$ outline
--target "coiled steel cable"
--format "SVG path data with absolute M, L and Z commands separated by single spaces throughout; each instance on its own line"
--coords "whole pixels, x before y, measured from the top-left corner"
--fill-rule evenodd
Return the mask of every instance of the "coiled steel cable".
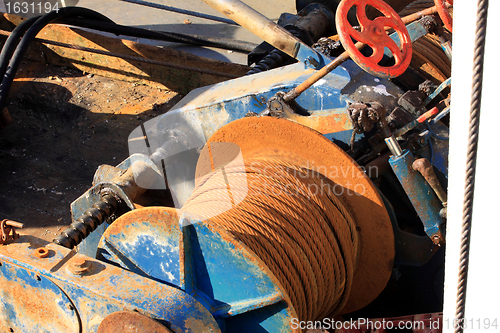
M 476 169 L 477 152 L 479 136 L 479 126 L 481 106 L 481 101 L 486 34 L 488 8 L 489 0 L 479 0 L 477 12 L 473 74 L 472 93 L 469 124 L 469 138 L 467 151 L 466 174 L 465 189 L 463 207 L 462 227 L 460 248 L 459 277 L 457 289 L 457 294 L 456 309 L 454 323 L 456 325 L 454 329 L 456 333 L 463 333 L 463 323 L 465 319 L 465 306 L 467 286 L 471 232 L 475 177 Z
M 300 320 L 313 320 L 337 314 L 345 305 L 349 296 L 357 261 L 359 241 L 354 219 L 343 203 L 343 199 L 335 194 L 334 184 L 319 173 L 275 159 L 260 159 L 247 160 L 245 167 L 228 165 L 223 168 L 224 178 L 212 173 L 197 181 L 195 190 L 182 209 L 207 220 L 207 224 L 213 224 L 224 229 L 258 255 L 275 275 L 286 291 Z M 233 198 L 244 197 L 241 202 L 235 203 Z

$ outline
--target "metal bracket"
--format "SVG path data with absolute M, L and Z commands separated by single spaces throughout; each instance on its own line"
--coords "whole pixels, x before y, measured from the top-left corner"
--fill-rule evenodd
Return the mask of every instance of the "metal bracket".
M 9 243 L 19 238 L 19 234 L 16 233 L 15 228 L 23 228 L 24 225 L 21 223 L 5 219 L 0 222 L 0 245 L 8 244 Z

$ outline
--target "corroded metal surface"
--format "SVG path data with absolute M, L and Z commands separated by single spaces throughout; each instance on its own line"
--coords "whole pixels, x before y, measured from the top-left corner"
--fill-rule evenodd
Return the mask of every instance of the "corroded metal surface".
M 47 277 L 39 273 L 2 261 L 0 267 L 0 328 L 2 332 L 47 333 L 77 333 L 81 331 L 78 315 L 74 309 L 73 304 L 63 291 Z
M 5 219 L 0 222 L 0 245 L 5 244 L 6 244 L 19 238 L 19 234 L 17 233 L 16 232 L 15 228 L 23 228 L 23 224 L 21 223 Z
M 228 78 L 168 67 L 156 64 L 146 63 L 135 60 L 126 60 L 111 56 L 73 49 L 55 45 L 44 44 L 43 42 L 36 41 L 30 45 L 26 55 L 29 59 L 60 66 L 75 67 L 83 71 L 130 82 L 135 82 L 165 89 L 166 88 L 185 94 L 191 90 L 199 87 L 227 80 Z M 170 48 L 163 48 L 105 36 L 76 28 L 71 28 L 51 23 L 38 34 L 38 38 L 84 47 L 121 54 L 128 56 L 140 56 L 144 58 L 161 61 L 167 60 L 174 65 L 189 65 L 190 67 L 237 76 L 243 75 L 248 71 L 248 67 L 205 58 Z M 6 29 L 11 27 L 9 20 L 19 24 L 20 19 L 9 14 L 8 18 L 0 17 L 0 29 Z
M 19 285 L 26 289 L 28 284 L 34 287 L 26 293 L 25 301 L 20 301 L 25 308 L 16 308 L 9 312 L 0 311 L 0 316 L 4 315 L 11 319 L 0 318 L 3 326 L 15 317 L 33 326 L 31 330 L 20 329 L 14 332 L 45 332 L 37 328 L 50 325 L 46 332 L 80 332 L 79 323 L 82 325 L 81 332 L 96 332 L 99 325 L 107 315 L 117 311 L 128 310 L 137 310 L 146 315 L 169 322 L 169 327 L 174 333 L 189 332 L 197 333 L 208 332 L 221 332 L 210 312 L 192 297 L 178 289 L 133 273 L 118 267 L 78 254 L 63 247 L 29 236 L 22 236 L 16 242 L 0 247 L 0 270 L 7 281 L 2 281 L 0 288 L 9 288 L 9 282 L 17 280 Z M 73 275 L 68 268 L 75 259 L 77 263 L 81 259 L 92 262 L 92 269 L 83 275 Z M 64 319 L 60 309 L 66 309 L 66 318 L 79 314 L 81 320 L 75 319 L 77 325 L 74 330 L 71 325 L 52 325 Z M 42 314 L 38 311 L 48 305 L 54 307 L 49 316 L 41 318 L 29 319 L 18 317 L 28 313 Z M 51 251 L 48 257 L 40 259 L 34 255 L 33 248 L 46 247 Z M 60 288 L 60 293 L 70 299 L 65 303 L 65 298 L 48 292 L 49 287 L 53 289 Z M 46 285 L 44 290 L 38 283 L 49 280 L 50 285 Z M 7 300 L 0 302 L 6 306 L 16 302 Z M 0 293 L 0 297 L 8 297 L 13 293 Z M 23 273 L 29 266 L 30 276 Z M 15 268 L 7 270 L 6 266 Z M 32 296 L 37 295 L 36 299 Z
M 191 295 L 206 307 L 217 320 L 222 320 L 228 331 L 239 327 L 246 332 L 253 332 L 257 329 L 256 324 L 271 331 L 290 327 L 291 319 L 297 317 L 293 308 L 286 304 L 290 304 L 288 296 L 284 295 L 278 281 L 260 259 L 249 249 L 220 228 L 202 223 L 194 217 L 174 208 L 160 207 L 149 207 L 134 210 L 118 218 L 105 232 L 99 246 L 99 255 L 133 272 L 173 285 Z
M 141 195 L 153 184 L 159 184 L 166 189 L 166 184 L 161 173 L 154 163 L 146 156 L 138 154 L 133 154 L 128 158 L 116 167 L 100 167 L 94 176 L 93 187 L 88 190 L 71 204 L 72 218 L 75 223 L 85 215 L 88 207 L 102 201 L 103 197 L 107 195 L 111 195 L 120 199 L 121 205 L 115 208 L 112 212 L 118 216 L 123 214 L 130 209 L 135 209 L 134 201 Z M 81 243 L 74 241 L 70 243 L 78 243 L 78 251 L 89 256 L 95 256 L 97 245 L 102 234 L 107 227 L 107 222 L 101 221 L 97 227 L 92 229 L 92 232 L 85 237 Z
M 41 247 L 35 250 L 35 255 L 39 258 L 45 258 L 49 256 L 50 252 L 50 250 L 44 247 Z
M 434 0 L 434 2 L 437 8 L 437 10 L 441 19 L 442 19 L 443 23 L 450 32 L 452 32 L 453 20 L 452 16 L 448 10 L 449 5 L 453 5 L 453 0 Z
M 443 217 L 439 215 L 442 207 L 440 202 L 435 195 L 432 189 L 419 172 L 413 169 L 412 165 L 415 159 L 411 151 L 405 150 L 401 156 L 391 156 L 389 162 L 393 170 L 420 218 L 421 219 L 426 233 L 435 244 L 441 244 L 445 242 L 440 228 L 444 221 Z
M 237 0 L 204 0 L 204 2 L 239 24 L 251 32 L 292 57 L 296 57 L 300 47 L 308 47 L 303 42 L 282 27 L 278 25 L 250 7 L 242 2 Z
M 172 331 L 153 319 L 133 311 L 119 311 L 111 314 L 106 317 L 99 326 L 97 333 L 140 333 L 144 332 L 159 333 L 172 333 Z
M 375 299 L 385 286 L 391 274 L 394 255 L 394 242 L 391 223 L 383 202 L 375 187 L 361 169 L 345 152 L 318 133 L 310 129 L 287 120 L 268 117 L 252 117 L 235 121 L 222 128 L 210 138 L 209 142 L 230 142 L 238 145 L 245 160 L 254 157 L 273 157 L 320 172 L 335 183 L 339 192 L 344 194 L 342 198 L 346 205 L 354 216 L 359 230 L 361 248 L 350 298 L 342 313 L 347 313 L 361 308 Z M 208 154 L 201 153 L 197 170 L 197 178 L 211 171 L 212 165 Z
M 421 158 L 414 161 L 411 168 L 420 172 L 427 182 L 432 188 L 442 203 L 447 203 L 447 193 L 442 187 L 432 166 L 429 160 L 425 158 Z

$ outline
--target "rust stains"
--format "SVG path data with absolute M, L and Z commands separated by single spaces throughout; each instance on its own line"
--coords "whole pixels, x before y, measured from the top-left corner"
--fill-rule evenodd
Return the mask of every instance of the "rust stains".
M 172 333 L 172 331 L 153 319 L 137 312 L 129 311 L 118 311 L 107 316 L 101 323 L 96 333 L 127 333 L 144 332 L 167 333 Z M 199 330 L 195 330 L 195 332 L 202 332 L 203 328 Z

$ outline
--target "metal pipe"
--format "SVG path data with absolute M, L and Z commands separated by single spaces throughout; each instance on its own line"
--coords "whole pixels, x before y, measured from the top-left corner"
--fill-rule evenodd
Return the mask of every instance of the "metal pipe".
M 296 58 L 298 52 L 301 44 L 307 48 L 307 46 L 289 32 L 239 0 L 203 0 L 203 1 L 229 18 L 234 20 L 240 25 L 254 34 L 292 57 Z
M 440 214 L 441 204 L 434 194 L 432 189 L 419 172 L 414 170 L 412 165 L 415 160 L 414 156 L 409 150 L 405 149 L 401 155 L 397 156 L 393 156 L 389 159 L 389 163 L 406 193 L 422 222 L 426 233 L 433 242 L 437 245 L 444 243 L 444 239 L 441 230 L 441 226 L 444 222 L 443 218 Z
M 434 124 L 450 113 L 451 107 L 449 106 L 447 106 L 434 118 L 430 121 L 429 122 L 430 125 L 432 125 Z
M 159 40 L 171 42 L 184 43 L 228 49 L 247 52 L 252 51 L 257 45 L 257 44 L 228 38 L 209 36 L 186 34 L 162 31 L 157 31 L 121 25 L 109 22 L 105 22 L 74 17 L 64 21 L 65 24 L 74 25 L 81 27 L 85 27 L 90 29 L 112 33 L 118 35 L 122 35 L 155 40 Z
M 283 98 L 285 102 L 289 102 L 295 99 L 302 93 L 309 88 L 315 83 L 336 68 L 341 64 L 350 58 L 349 52 L 345 51 L 344 52 L 328 64 L 316 72 L 308 78 L 298 86 L 286 93 Z M 359 50 L 366 45 L 362 43 L 358 42 L 354 46 Z
M 434 92 L 433 92 L 425 99 L 424 104 L 425 105 L 427 105 L 429 103 L 446 88 L 451 85 L 451 77 L 441 83 L 436 89 Z
M 24 224 L 22 223 L 10 220 L 3 220 L 6 222 L 4 222 L 6 226 L 13 227 L 21 229 L 24 228 Z
M 412 165 L 413 169 L 420 172 L 424 178 L 434 191 L 441 202 L 446 206 L 447 202 L 447 193 L 442 187 L 437 177 L 431 164 L 427 158 L 421 158 L 414 161 Z
M 239 25 L 235 22 L 234 21 L 219 17 L 215 16 L 192 11 L 188 10 L 181 9 L 174 7 L 158 4 L 146 1 L 140 0 L 120 0 L 122 1 L 150 7 L 164 10 L 178 13 L 210 20 L 224 23 L 234 25 Z
M 394 157 L 398 157 L 402 155 L 403 153 L 403 151 L 396 139 L 391 134 L 391 136 L 384 139 L 389 149 Z
M 435 14 L 437 13 L 437 8 L 438 7 L 434 6 L 423 10 L 406 16 L 401 18 L 404 24 L 407 25 L 407 24 L 422 18 L 422 17 Z

